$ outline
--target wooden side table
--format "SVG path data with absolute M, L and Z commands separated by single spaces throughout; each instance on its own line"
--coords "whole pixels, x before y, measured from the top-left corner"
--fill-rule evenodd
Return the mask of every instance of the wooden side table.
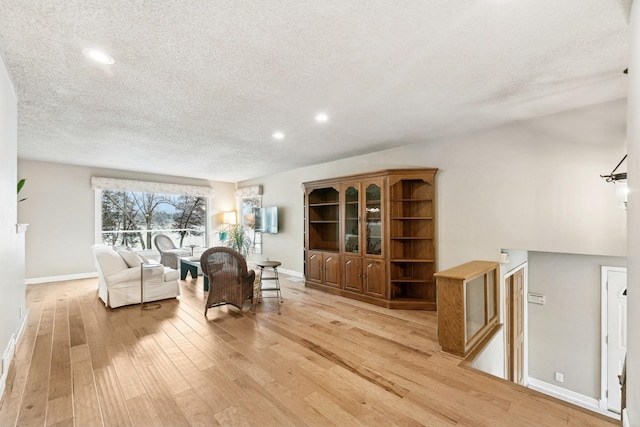
M 284 302 L 282 298 L 278 275 L 277 267 L 281 265 L 281 262 L 277 261 L 261 261 L 256 263 L 257 266 L 260 267 L 260 284 L 258 292 L 257 300 L 256 304 L 259 303 L 261 298 L 263 298 L 262 291 L 276 291 L 276 296 L 266 297 L 267 298 L 277 298 L 278 307 L 278 314 L 281 314 L 280 307 L 280 303 Z M 264 275 L 264 268 L 272 268 L 274 275 L 266 277 Z M 263 281 L 274 281 L 274 286 L 265 288 L 263 285 Z M 254 306 L 254 315 L 255 313 L 255 304 Z

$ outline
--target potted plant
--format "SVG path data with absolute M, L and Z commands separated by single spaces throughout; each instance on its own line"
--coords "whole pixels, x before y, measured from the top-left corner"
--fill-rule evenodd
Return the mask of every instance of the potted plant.
M 224 239 L 222 239 L 222 233 L 220 233 L 221 240 L 225 246 L 229 247 L 239 252 L 246 258 L 250 250 L 251 246 L 251 241 L 243 225 L 239 224 L 229 225 L 229 229 L 224 232 L 226 235 Z

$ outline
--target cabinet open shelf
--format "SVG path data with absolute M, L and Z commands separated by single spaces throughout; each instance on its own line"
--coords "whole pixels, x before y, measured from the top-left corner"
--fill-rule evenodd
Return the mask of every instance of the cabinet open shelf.
M 390 299 L 398 304 L 416 304 L 435 308 L 436 296 L 435 284 L 433 276 L 435 272 L 435 244 L 433 199 L 435 195 L 433 181 L 426 179 L 402 179 L 390 187 L 390 278 L 391 286 Z
M 433 282 L 425 283 L 408 282 L 400 283 L 393 282 L 392 285 L 392 291 L 391 300 L 405 300 L 403 301 L 411 300 L 417 300 L 429 301 L 433 298 L 435 302 L 435 285 Z
M 336 202 L 326 202 L 324 203 L 312 203 L 308 206 L 312 207 L 316 207 L 333 206 L 337 206 L 340 204 Z
M 332 251 L 336 252 L 339 251 L 339 232 L 340 228 L 339 207 L 339 194 L 338 190 L 332 187 L 318 189 L 307 196 L 307 214 L 308 228 L 307 232 L 308 246 L 308 250 Z

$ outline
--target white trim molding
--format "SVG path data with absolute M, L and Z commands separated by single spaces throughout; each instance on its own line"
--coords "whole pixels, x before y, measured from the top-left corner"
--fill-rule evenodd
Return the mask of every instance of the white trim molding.
M 92 278 L 98 278 L 98 272 L 92 272 L 90 273 L 85 273 L 66 275 L 26 279 L 25 282 L 27 285 L 66 281 L 83 279 Z
M 26 326 L 28 315 L 27 313 L 23 318 L 17 335 L 12 335 L 7 347 L 0 360 L 0 400 L 2 399 L 4 392 L 6 388 L 6 383 L 8 376 L 8 372 L 13 358 L 15 354 L 15 350 L 22 336 Z
M 556 398 L 596 412 L 610 417 L 614 419 L 620 419 L 619 415 L 601 408 L 601 402 L 597 399 L 563 388 L 557 386 L 531 377 L 529 377 L 528 387 L 532 389 Z
M 601 387 L 600 394 L 600 409 L 607 411 L 609 406 L 608 397 L 608 341 L 607 337 L 608 333 L 608 295 L 607 281 L 609 272 L 622 272 L 627 273 L 627 267 L 601 266 L 601 306 L 600 345 L 601 349 L 600 380 Z
M 523 269 L 523 328 L 524 332 L 523 337 L 523 369 L 524 387 L 528 386 L 528 378 L 529 372 L 528 367 L 529 359 L 528 355 L 529 351 L 528 338 L 528 305 L 526 296 L 528 295 L 528 261 L 525 261 L 520 264 L 507 271 L 502 278 L 500 292 L 500 301 L 499 306 L 501 323 L 505 324 L 507 321 L 505 294 L 506 290 L 506 279 Z M 504 369 L 503 378 L 508 378 L 508 367 L 506 361 L 506 353 L 508 350 L 506 329 L 503 337 L 504 359 Z
M 130 180 L 112 178 L 98 177 L 91 177 L 91 189 L 98 190 L 124 191 L 169 194 L 197 197 L 214 197 L 214 189 L 210 187 L 173 184 L 153 182 Z
M 304 277 L 303 273 L 297 271 L 286 269 L 280 269 L 279 267 L 278 271 L 282 273 L 286 274 L 292 277 L 299 278 L 304 278 Z

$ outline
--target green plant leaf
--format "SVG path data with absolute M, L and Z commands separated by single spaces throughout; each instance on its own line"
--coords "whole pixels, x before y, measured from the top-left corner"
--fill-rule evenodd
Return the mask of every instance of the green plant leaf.
M 18 181 L 17 186 L 17 193 L 21 193 L 20 192 L 24 185 L 26 181 L 26 179 L 22 179 Z
M 27 179 L 22 179 L 18 181 L 17 186 L 17 193 L 18 195 L 24 186 Z M 21 202 L 27 199 L 25 198 L 18 200 L 18 202 Z

